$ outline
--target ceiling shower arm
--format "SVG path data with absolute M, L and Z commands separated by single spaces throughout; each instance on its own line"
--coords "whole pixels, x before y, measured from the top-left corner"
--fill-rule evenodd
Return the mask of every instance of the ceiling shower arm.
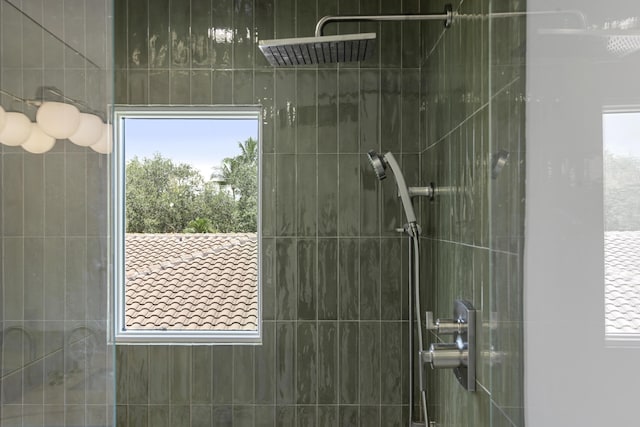
M 438 14 L 408 14 L 386 15 L 349 15 L 339 16 L 341 15 L 331 16 L 331 15 L 322 17 L 317 23 L 314 36 L 319 37 L 323 36 L 323 29 L 325 25 L 331 22 L 368 22 L 391 21 L 443 21 L 445 26 L 448 27 L 453 23 L 454 17 L 458 14 L 453 11 L 451 4 L 446 4 L 444 13 Z
M 588 27 L 587 19 L 584 13 L 579 10 L 534 11 L 518 12 L 493 12 L 486 15 L 470 14 L 461 14 L 453 10 L 451 4 L 446 4 L 444 13 L 440 14 L 407 14 L 385 15 L 347 15 L 343 16 L 337 15 L 333 16 L 331 15 L 322 17 L 317 23 L 314 36 L 319 37 L 323 35 L 323 29 L 325 25 L 331 22 L 352 22 L 409 21 L 435 21 L 439 20 L 443 21 L 446 28 L 450 27 L 455 19 L 507 18 L 526 16 L 557 15 L 563 14 L 577 16 L 583 29 Z

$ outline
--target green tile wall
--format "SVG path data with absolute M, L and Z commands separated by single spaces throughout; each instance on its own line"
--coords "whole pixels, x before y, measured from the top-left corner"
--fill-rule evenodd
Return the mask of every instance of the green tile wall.
M 418 183 L 420 162 L 420 24 L 414 23 L 328 25 L 326 34 L 372 29 L 379 32 L 381 46 L 374 60 L 365 64 L 323 65 L 316 68 L 275 69 L 267 65 L 254 40 L 312 35 L 318 18 L 327 14 L 420 12 L 418 0 L 331 0 L 319 3 L 302 0 L 164 0 L 161 5 L 150 0 L 116 0 L 116 103 L 133 104 L 262 104 L 265 117 L 263 125 L 263 254 L 264 338 L 261 346 L 165 347 L 117 347 L 117 425 L 122 426 L 180 425 L 191 426 L 403 426 L 407 424 L 406 283 L 406 241 L 394 231 L 403 221 L 392 181 L 379 183 L 370 170 L 364 153 L 370 149 L 395 151 L 400 161 L 414 169 L 407 177 Z
M 458 298 L 470 299 L 480 311 L 482 320 L 479 333 L 477 393 L 468 393 L 459 386 L 450 371 L 431 371 L 429 391 L 431 415 L 442 425 L 523 427 L 522 294 L 522 259 L 524 224 L 524 101 L 525 17 L 460 20 L 447 30 L 422 24 L 423 45 L 428 56 L 423 59 L 421 70 L 421 100 L 425 129 L 421 142 L 422 179 L 424 184 L 431 182 L 449 191 L 432 202 L 422 201 L 422 211 L 425 284 L 432 284 L 425 305 L 439 317 L 451 317 L 452 301 Z M 461 13 L 486 15 L 491 12 L 526 11 L 525 1 L 479 0 L 454 2 L 454 8 Z M 492 157 L 500 149 L 510 154 L 507 165 L 496 179 L 491 177 Z M 434 10 L 443 8 L 445 1 L 422 1 Z

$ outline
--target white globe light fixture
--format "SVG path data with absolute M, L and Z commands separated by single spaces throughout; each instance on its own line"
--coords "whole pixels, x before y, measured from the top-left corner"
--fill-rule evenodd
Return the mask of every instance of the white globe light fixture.
M 68 138 L 76 132 L 80 124 L 80 112 L 77 107 L 72 105 L 58 102 L 44 102 L 39 108 L 36 115 L 36 120 L 41 129 L 46 133 L 51 136 L 58 139 L 63 139 Z
M 107 154 L 111 153 L 112 149 L 111 126 L 108 124 L 103 124 L 103 132 L 98 142 L 90 146 L 90 148 L 99 153 L 103 154 Z
M 0 132 L 1 132 L 5 124 L 6 120 L 6 113 L 2 106 L 0 106 Z
M 27 140 L 22 144 L 22 148 L 27 151 L 31 153 L 38 154 L 44 153 L 50 150 L 55 145 L 56 139 L 43 131 L 36 122 L 31 124 L 32 129 L 31 133 Z
M 4 126 L 0 132 L 0 142 L 6 145 L 13 146 L 18 146 L 27 140 L 32 130 L 31 122 L 27 116 L 22 113 L 16 112 L 5 112 L 5 121 Z
M 102 136 L 104 123 L 102 121 L 98 116 L 91 114 L 81 113 L 79 126 L 73 135 L 69 136 L 70 141 L 77 145 L 86 147 L 97 143 Z

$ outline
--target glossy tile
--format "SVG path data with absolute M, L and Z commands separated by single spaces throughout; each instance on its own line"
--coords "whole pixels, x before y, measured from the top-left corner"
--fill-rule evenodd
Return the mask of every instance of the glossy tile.
M 296 152 L 296 135 L 297 115 L 296 72 L 292 70 L 282 69 L 276 69 L 275 74 L 275 106 L 274 117 L 275 121 L 276 151 L 280 154 Z
M 378 150 L 380 147 L 380 137 L 379 128 L 377 124 L 381 120 L 380 111 L 381 98 L 382 94 L 380 90 L 380 73 L 376 70 L 362 70 L 359 75 L 359 111 L 360 127 L 359 131 L 360 149 L 360 153 L 372 148 Z
M 380 376 L 381 404 L 402 404 L 402 363 L 405 359 L 402 344 L 402 330 L 404 326 L 402 322 L 385 322 L 380 324 L 380 333 L 381 345 L 379 350 L 381 371 Z
M 296 329 L 294 323 L 290 322 L 278 322 L 276 327 L 276 403 L 279 409 L 284 408 L 283 405 L 295 403 L 296 387 L 295 379 L 296 371 Z M 280 416 L 279 410 L 276 416 Z
M 298 301 L 297 290 L 297 270 L 296 266 L 297 252 L 297 247 L 294 239 L 284 238 L 276 240 L 276 318 L 279 320 L 291 320 L 296 318 Z
M 286 425 L 288 426 L 292 426 L 296 425 L 296 407 L 294 406 L 278 405 L 276 408 L 276 418 L 275 422 L 277 426 L 282 426 Z
M 296 119 L 297 126 L 296 131 L 296 149 L 298 153 L 316 153 L 318 150 L 318 125 L 317 118 L 318 114 L 317 97 L 317 72 L 312 70 L 297 70 L 296 75 L 296 106 L 297 104 Z M 305 7 L 306 11 L 314 8 Z
M 338 160 L 338 236 L 358 236 L 360 226 L 359 217 L 361 209 L 360 205 L 361 201 L 360 170 L 362 160 L 360 155 L 352 154 L 348 155 L 339 155 Z
M 211 20 L 211 2 L 207 0 L 191 0 L 191 13 L 190 32 L 191 40 L 190 44 L 191 68 L 209 68 L 211 65 L 211 40 L 210 36 Z
M 170 23 L 169 6 L 170 0 L 160 0 L 150 5 L 148 16 L 148 52 L 149 56 L 148 59 L 150 68 L 167 68 L 169 65 L 170 33 Z M 116 18 L 116 23 L 119 21 Z
M 338 400 L 338 326 L 337 322 L 323 322 L 318 325 L 318 397 L 317 401 L 321 404 L 336 404 Z
M 127 352 L 128 359 L 127 364 L 127 388 L 128 392 L 127 401 L 130 404 L 148 404 L 149 396 L 148 382 L 149 378 L 149 369 L 148 350 L 146 347 L 132 346 Z
M 213 364 L 211 347 L 207 346 L 194 346 L 192 350 L 192 377 L 191 402 L 205 404 L 212 402 L 212 385 L 211 381 L 212 373 L 212 364 Z
M 407 276 L 403 268 L 401 255 L 403 246 L 405 245 L 405 239 L 396 238 L 381 239 L 380 256 L 380 278 L 381 319 L 386 320 L 399 320 L 403 319 L 402 310 L 404 290 L 406 283 Z
M 170 49 L 170 66 L 174 69 L 179 69 L 188 68 L 190 61 L 190 49 L 191 43 L 189 27 L 190 27 L 190 8 L 183 5 L 179 2 L 170 2 L 170 6 L 169 10 L 170 16 L 170 38 L 171 42 Z
M 381 426 L 392 427 L 401 427 L 409 423 L 403 421 L 403 406 L 395 405 L 391 406 L 380 406 L 380 422 Z
M 232 406 L 220 405 L 214 405 L 212 409 L 212 418 L 214 426 L 229 427 L 233 427 L 233 413 Z
M 148 13 L 148 6 L 146 2 L 128 2 L 127 15 L 127 33 L 128 37 L 127 42 L 127 66 L 130 68 L 145 68 L 148 64 L 148 55 L 146 35 L 146 28 Z
M 317 358 L 318 350 L 317 346 L 318 338 L 318 331 L 317 324 L 312 322 L 299 322 L 297 326 L 297 339 L 296 343 L 297 347 L 296 374 L 296 402 L 298 405 L 313 404 L 317 401 L 317 383 L 318 363 Z
M 401 61 L 403 57 L 402 48 L 403 22 L 390 22 L 380 26 L 380 30 L 378 44 L 380 52 L 380 68 L 399 67 L 403 64 Z M 402 3 L 397 2 L 390 0 L 379 0 L 380 5 L 379 8 L 381 14 L 399 14 L 403 13 L 403 7 Z M 414 44 L 410 42 L 409 45 Z
M 233 25 L 234 5 L 234 0 L 220 0 L 211 3 L 211 29 L 212 41 L 211 64 L 214 69 L 227 69 L 232 67 L 233 49 L 233 41 L 234 29 Z
M 297 243 L 297 256 L 298 264 L 297 268 L 298 274 L 297 280 L 298 284 L 297 295 L 298 295 L 297 316 L 297 320 L 313 320 L 317 319 L 317 306 L 318 302 L 317 289 L 317 249 L 315 240 L 307 239 L 300 239 Z
M 190 73 L 185 70 L 178 69 L 170 70 L 169 79 L 169 86 L 170 102 L 173 104 L 191 104 L 189 88 L 190 82 Z
M 233 421 L 234 425 L 241 426 L 250 426 L 254 425 L 255 412 L 253 406 L 243 406 L 237 405 L 233 407 Z
M 212 425 L 212 407 L 207 405 L 191 405 L 191 427 L 206 427 Z
M 213 363 L 213 368 L 211 380 L 213 388 L 212 395 L 213 404 L 218 405 L 231 404 L 233 397 L 233 388 L 228 386 L 233 383 L 233 347 L 229 346 L 217 346 L 212 349 Z M 226 405 L 218 408 L 222 415 L 226 414 Z M 214 406 L 214 422 L 217 418 L 216 413 L 216 409 Z
M 421 122 L 423 118 L 421 114 L 420 95 L 420 73 L 416 70 L 409 70 L 403 69 L 401 75 L 401 90 L 402 94 L 401 105 L 401 133 L 402 151 L 406 153 L 409 152 L 419 152 L 421 145 Z
M 253 74 L 253 70 L 233 70 L 233 104 L 247 105 L 252 104 L 254 99 L 253 89 L 254 87 Z
M 339 405 L 338 424 L 336 424 L 340 427 L 344 427 L 359 426 L 360 424 L 359 408 L 357 406 L 353 406 Z
M 190 103 L 193 104 L 207 105 L 212 104 L 212 73 L 208 70 L 197 70 L 191 72 L 190 79 L 191 79 L 190 84 L 191 89 L 190 98 Z
M 338 406 L 329 406 L 319 405 L 317 408 L 317 413 L 318 427 L 332 427 L 338 425 Z
M 360 116 L 359 111 L 360 93 L 359 74 L 357 70 L 351 70 L 346 69 L 338 71 L 338 153 L 356 153 L 360 152 L 359 134 Z
M 338 270 L 337 266 L 338 258 L 338 239 L 318 239 L 318 259 L 317 297 L 318 311 L 317 316 L 319 320 L 337 320 L 338 316 Z
M 170 374 L 171 370 L 170 351 L 170 347 L 166 346 L 151 346 L 149 349 L 149 371 L 154 374 L 149 376 L 149 404 L 162 404 L 167 405 L 170 401 Z M 168 411 L 168 406 L 164 406 Z M 119 367 L 119 363 L 115 364 Z
M 267 321 L 276 319 L 276 284 L 275 280 L 276 246 L 276 240 L 272 238 L 267 238 L 263 237 L 262 242 L 262 268 L 261 272 L 262 276 L 262 280 L 261 284 L 262 288 L 262 312 L 263 320 Z
M 296 407 L 297 426 L 302 427 L 316 427 L 317 423 L 317 408 L 314 406 L 304 405 L 300 405 Z
M 381 70 L 380 77 L 380 87 L 383 88 L 380 100 L 380 118 L 381 122 L 380 126 L 381 132 L 380 137 L 382 150 L 399 153 L 402 147 L 401 128 L 403 122 L 402 113 L 402 72 L 397 69 Z
M 364 405 L 360 407 L 360 427 L 377 426 L 381 426 L 380 421 L 380 406 L 364 406 Z
M 212 73 L 212 96 L 214 104 L 232 104 L 232 94 L 233 86 L 232 81 L 233 75 L 231 71 L 221 70 L 214 70 Z
M 380 356 L 381 344 L 380 324 L 375 322 L 361 322 L 359 330 L 359 396 L 361 405 L 374 405 L 380 403 L 381 385 L 381 374 Z
M 358 320 L 360 316 L 359 287 L 359 279 L 360 270 L 358 266 L 360 258 L 360 246 L 357 239 L 338 239 L 338 275 L 339 281 L 338 285 L 339 299 L 339 311 L 338 315 L 340 320 Z
M 269 40 L 274 38 L 275 26 L 274 14 L 275 4 L 275 0 L 256 0 L 254 3 L 255 12 L 254 17 L 256 33 L 258 40 Z M 263 67 L 271 67 L 266 60 L 256 45 L 254 55 L 256 68 Z
M 172 405 L 170 414 L 171 426 L 184 427 L 189 427 L 191 423 L 191 414 L 190 407 L 186 405 Z
M 334 71 L 328 70 L 319 70 L 317 76 L 317 106 L 318 118 L 317 129 L 318 153 L 338 153 L 338 76 Z M 326 14 L 320 15 L 325 16 Z
M 291 154 L 278 154 L 276 157 L 275 174 L 277 191 L 276 194 L 276 235 L 281 236 L 292 236 L 296 231 L 296 208 L 297 204 L 296 199 L 296 157 Z
M 259 103 L 262 107 L 263 120 L 262 127 L 262 147 L 263 153 L 273 153 L 275 149 L 274 130 L 275 130 L 274 101 L 274 78 L 275 72 L 272 70 L 256 70 L 254 73 L 254 99 L 252 103 Z
M 148 407 L 144 405 L 128 405 L 127 411 L 128 421 L 128 425 L 148 425 Z
M 297 236 L 315 236 L 317 232 L 318 220 L 318 193 L 320 185 L 317 171 L 318 167 L 317 163 L 318 161 L 317 156 L 308 154 L 302 155 L 296 155 L 296 177 L 297 231 Z
M 380 241 L 377 239 L 361 239 L 359 252 L 360 256 L 360 271 L 359 275 L 360 279 L 359 298 L 360 307 L 359 311 L 361 320 L 374 320 L 380 318 L 380 290 L 381 286 L 380 279 Z
M 272 405 L 268 406 L 259 406 L 259 405 L 255 407 L 255 420 L 254 427 L 276 427 L 275 423 L 276 419 L 275 412 L 276 414 L 276 407 Z
M 358 322 L 341 322 L 338 334 L 338 340 L 340 351 L 338 357 L 339 397 L 339 404 L 359 404 L 360 378 L 360 330 Z M 340 406 L 340 410 L 348 408 L 354 408 L 346 406 Z M 341 412 L 340 420 L 344 419 Z
M 233 346 L 233 404 L 254 404 L 254 374 L 253 370 L 254 364 L 254 346 Z
M 263 324 L 263 336 L 262 345 L 255 348 L 254 368 L 255 376 L 255 395 L 254 397 L 256 404 L 275 404 L 275 393 L 276 379 L 275 374 L 276 352 L 276 322 L 265 321 Z M 256 408 L 256 419 L 261 419 L 258 415 L 261 411 Z
M 338 191 L 339 181 L 338 170 L 339 172 L 338 157 L 336 154 L 322 154 L 317 156 L 317 212 L 317 230 L 318 236 L 337 236 L 338 206 L 339 195 Z
M 171 367 L 171 388 L 170 401 L 173 405 L 180 404 L 188 404 L 190 401 L 190 393 L 192 381 L 190 374 L 192 357 L 191 355 L 192 349 L 188 347 L 173 346 L 170 353 Z
M 296 10 L 295 6 L 296 0 L 278 0 L 275 4 L 276 6 L 274 16 L 275 14 L 275 36 L 278 38 L 290 38 L 296 36 L 296 16 L 295 12 Z

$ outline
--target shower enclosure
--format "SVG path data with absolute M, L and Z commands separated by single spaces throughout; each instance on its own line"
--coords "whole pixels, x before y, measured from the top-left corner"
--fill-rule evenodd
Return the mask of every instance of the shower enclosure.
M 2 264 L 0 426 L 201 426 L 247 427 L 306 426 L 405 426 L 422 411 L 420 392 L 409 398 L 410 380 L 408 342 L 419 337 L 409 334 L 407 282 L 411 252 L 404 235 L 396 230 L 407 221 L 392 180 L 374 181 L 366 156 L 367 149 L 394 153 L 408 183 L 423 187 L 435 183 L 444 191 L 440 197 L 413 201 L 420 234 L 421 310 L 450 318 L 453 300 L 466 298 L 479 310 L 477 391 L 464 391 L 450 370 L 427 370 L 428 417 L 441 425 L 522 426 L 521 290 L 524 182 L 524 17 L 489 18 L 492 12 L 524 12 L 524 1 L 453 1 L 451 12 L 478 17 L 446 27 L 438 22 L 339 22 L 324 29 L 325 36 L 376 33 L 376 48 L 365 62 L 274 69 L 261 54 L 257 40 L 313 37 L 316 22 L 324 15 L 439 14 L 446 2 L 377 0 L 281 0 L 0 0 L 0 104 L 5 111 L 24 113 L 32 122 L 41 101 L 63 101 L 107 120 L 108 105 L 198 105 L 227 104 L 263 106 L 263 208 L 264 336 L 258 346 L 109 346 L 106 340 L 110 258 L 108 155 L 61 139 L 45 154 L 28 153 L 20 146 L 0 145 Z M 491 175 L 492 161 L 501 151 L 509 154 L 499 174 Z M 424 347 L 444 339 L 424 330 Z
M 113 426 L 114 348 L 106 343 L 109 274 L 108 208 L 109 176 L 107 156 L 59 137 L 48 151 L 36 154 L 20 146 L 0 145 L 1 278 L 0 329 L 0 426 Z M 27 122 L 35 122 L 38 109 L 43 102 L 52 101 L 75 105 L 82 113 L 91 113 L 100 124 L 107 119 L 108 105 L 112 103 L 112 3 L 108 1 L 0 0 L 0 105 L 5 112 L 23 113 Z

